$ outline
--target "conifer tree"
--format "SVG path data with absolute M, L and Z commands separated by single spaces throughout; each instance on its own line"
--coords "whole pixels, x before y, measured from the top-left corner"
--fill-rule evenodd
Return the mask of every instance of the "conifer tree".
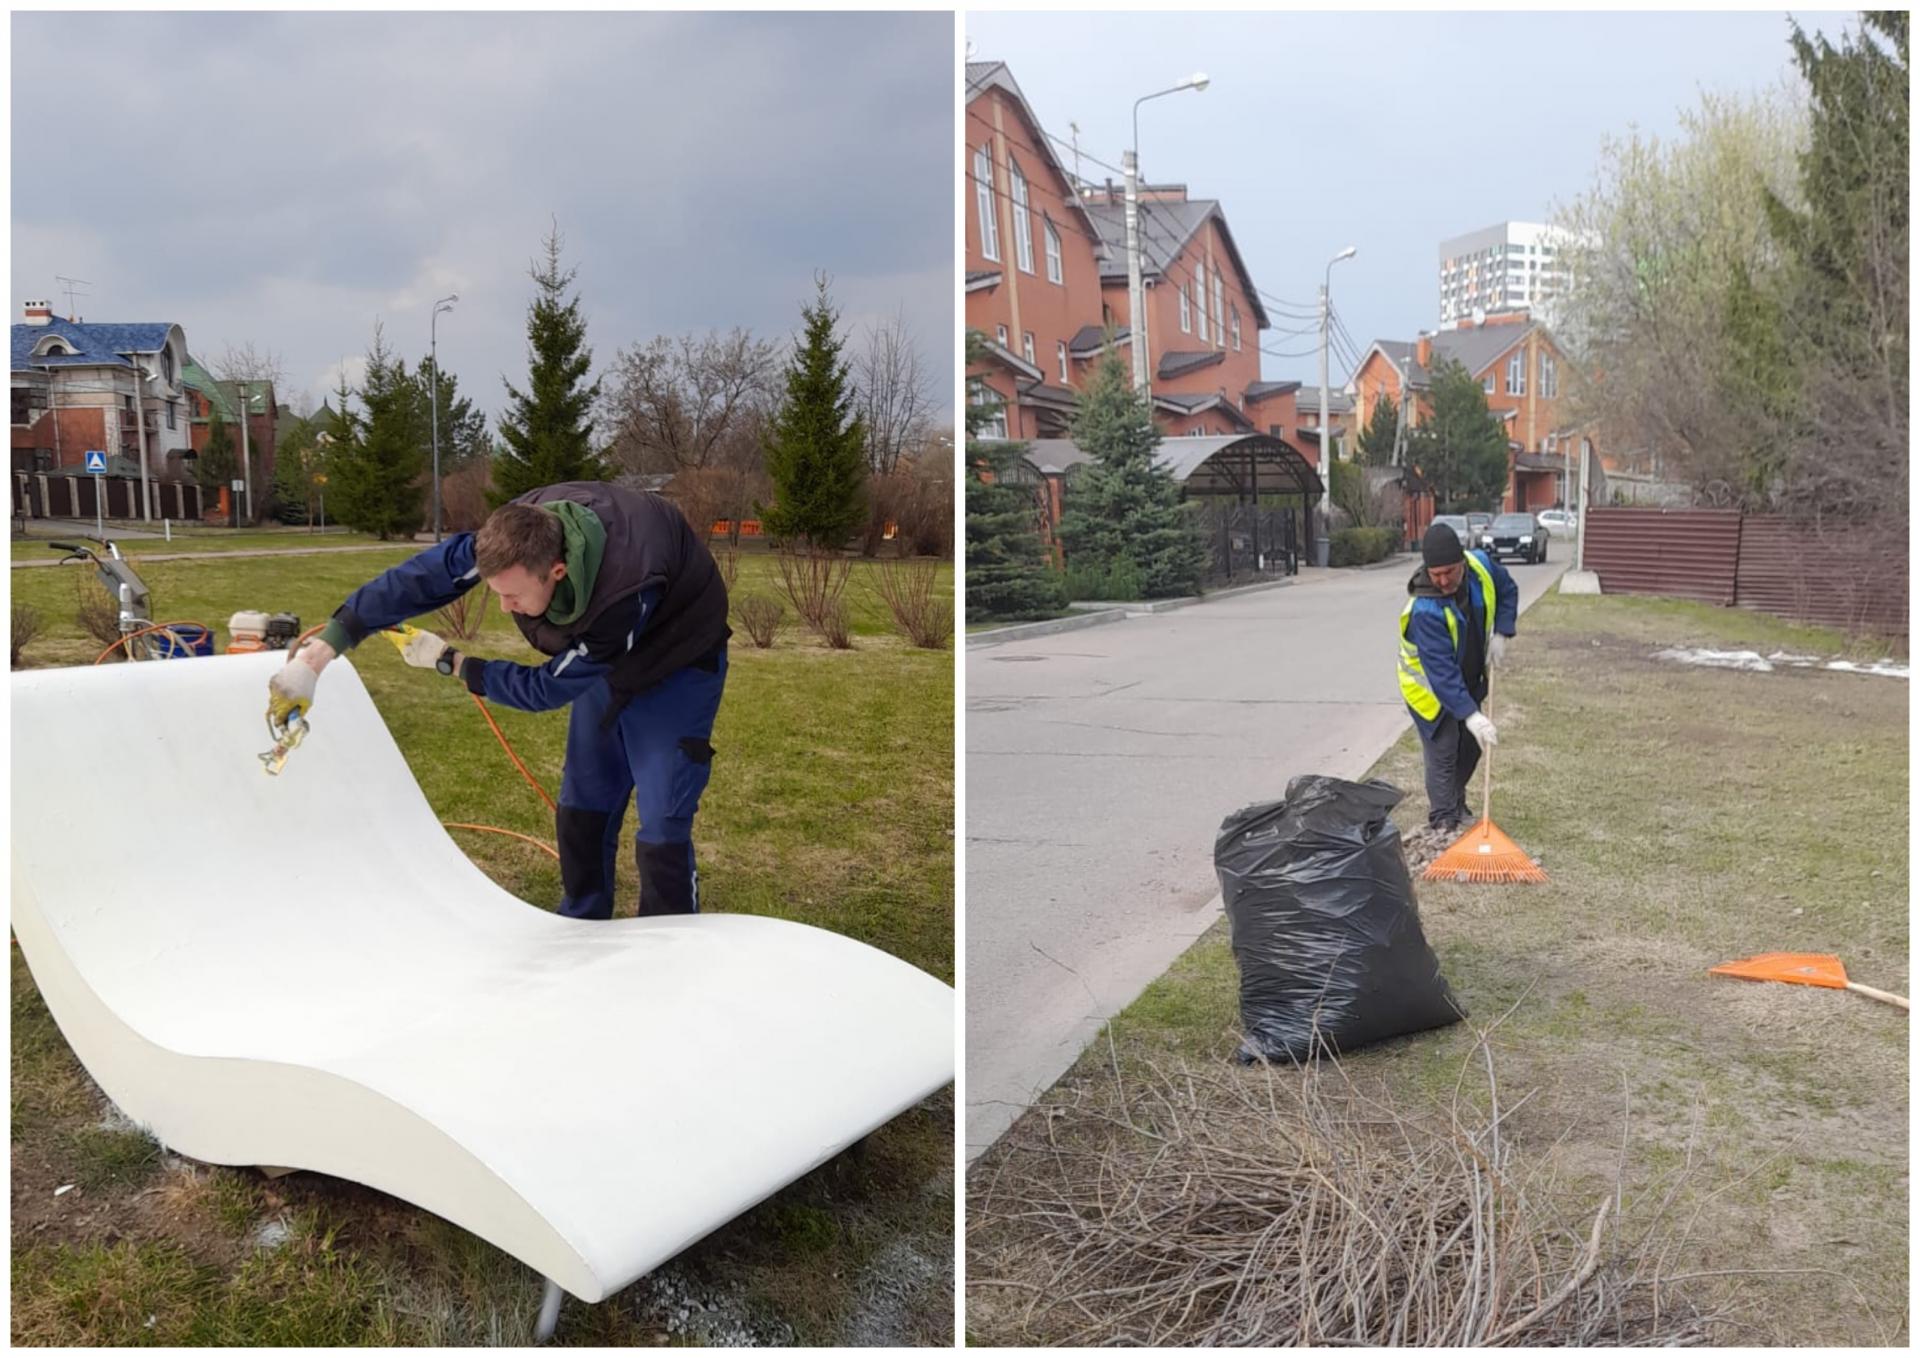
M 981 425 L 994 413 L 994 404 L 969 404 L 966 414 L 966 602 L 968 622 L 1052 617 L 1066 605 L 1063 577 L 1052 566 L 1040 534 L 1040 517 L 1032 488 L 1015 483 L 1014 474 L 1027 445 L 1001 440 L 982 440 L 977 437 Z M 978 331 L 967 334 L 969 365 L 978 358 L 983 340 Z
M 844 343 L 836 332 L 837 314 L 830 301 L 826 276 L 816 278 L 817 296 L 813 303 L 802 307 L 804 331 L 784 374 L 784 397 L 767 428 L 764 445 L 766 471 L 774 487 L 774 503 L 761 513 L 766 530 L 777 538 L 805 542 L 817 550 L 838 550 L 865 521 L 868 465 L 865 452 L 866 430 L 856 410 L 857 396 L 849 379 L 849 365 L 840 358 Z
M 566 295 L 578 271 L 560 267 L 562 240 L 556 224 L 544 242 L 545 260 L 529 267 L 537 291 L 528 311 L 529 378 L 524 392 L 507 382 L 508 406 L 499 419 L 500 453 L 496 458 L 489 500 L 495 506 L 535 488 L 560 482 L 605 479 L 605 467 L 592 447 L 592 411 L 601 394 L 599 381 L 587 382 L 593 356 L 586 344 L 586 325 L 578 295 Z

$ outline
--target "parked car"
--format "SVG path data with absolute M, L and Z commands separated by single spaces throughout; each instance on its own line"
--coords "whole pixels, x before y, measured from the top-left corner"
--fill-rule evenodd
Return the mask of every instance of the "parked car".
M 1479 544 L 1494 561 L 1509 557 L 1531 563 L 1544 563 L 1547 559 L 1550 531 L 1530 513 L 1507 513 L 1494 518 L 1488 528 L 1481 535 Z
M 1468 511 L 1465 516 L 1467 522 L 1468 534 L 1465 540 L 1469 546 L 1480 544 L 1494 517 L 1491 513 Z
M 1576 533 L 1576 519 L 1570 511 L 1558 509 L 1541 511 L 1537 516 L 1541 525 L 1549 530 L 1550 534 L 1572 536 Z
M 1459 538 L 1463 548 L 1470 547 L 1471 541 L 1468 519 L 1465 515 L 1436 515 L 1432 523 L 1444 525 L 1452 529 Z

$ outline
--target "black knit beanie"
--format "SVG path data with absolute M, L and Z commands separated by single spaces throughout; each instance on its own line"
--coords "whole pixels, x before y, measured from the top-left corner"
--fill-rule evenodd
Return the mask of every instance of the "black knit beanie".
M 1464 561 L 1464 549 L 1456 532 L 1444 523 L 1433 523 L 1427 530 L 1422 540 L 1422 554 L 1424 565 L 1430 568 L 1458 564 Z

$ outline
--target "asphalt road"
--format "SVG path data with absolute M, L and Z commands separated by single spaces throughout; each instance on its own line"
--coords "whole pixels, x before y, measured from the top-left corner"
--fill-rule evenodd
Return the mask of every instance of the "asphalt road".
M 1409 721 L 1397 687 L 1395 620 L 1417 559 L 1407 556 L 1382 569 L 1303 572 L 1294 583 L 1107 625 L 974 650 L 967 653 L 966 908 L 966 1140 L 970 1157 L 979 1153 L 1068 1068 L 1108 1016 L 1128 1004 L 1219 916 L 1211 847 L 1220 822 L 1241 805 L 1281 797 L 1289 778 L 1308 771 L 1358 778 L 1404 733 Z M 1566 569 L 1565 548 L 1546 566 L 1513 566 L 1524 610 Z

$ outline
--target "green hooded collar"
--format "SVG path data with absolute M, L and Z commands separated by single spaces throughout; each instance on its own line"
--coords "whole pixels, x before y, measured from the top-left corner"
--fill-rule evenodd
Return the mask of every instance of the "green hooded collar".
M 567 626 L 579 620 L 586 610 L 606 547 L 606 529 L 597 514 L 587 506 L 568 500 L 554 500 L 539 506 L 556 514 L 563 526 L 566 575 L 558 582 L 545 618 L 555 626 Z

